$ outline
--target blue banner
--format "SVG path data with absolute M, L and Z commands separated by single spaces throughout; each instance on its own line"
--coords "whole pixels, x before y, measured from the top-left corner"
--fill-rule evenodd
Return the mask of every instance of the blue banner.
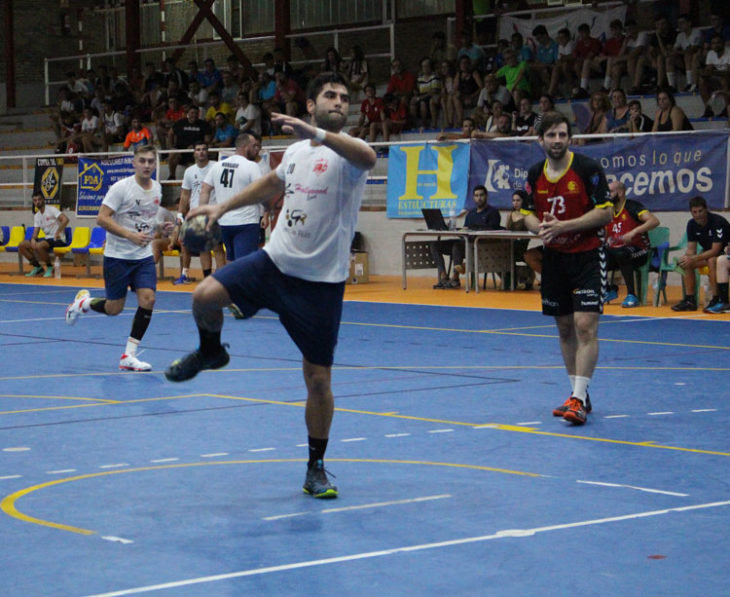
M 422 218 L 421 208 L 439 208 L 446 214 L 460 211 L 464 204 L 467 193 L 470 148 L 468 143 L 424 143 L 411 145 L 390 146 L 388 165 L 387 206 L 387 216 L 391 218 Z
M 96 217 L 102 202 L 110 186 L 119 180 L 134 174 L 132 163 L 132 154 L 119 157 L 106 159 L 98 159 L 78 157 L 77 216 L 88 217 Z
M 688 211 L 688 200 L 695 195 L 703 196 L 711 209 L 723 209 L 725 205 L 725 192 L 727 181 L 728 136 L 726 131 L 702 131 L 691 134 L 661 135 L 643 135 L 632 138 L 626 137 L 570 148 L 597 160 L 603 166 L 608 180 L 621 180 L 626 186 L 627 196 L 639 201 L 652 211 Z M 524 188 L 528 170 L 534 163 L 544 160 L 544 153 L 536 142 L 490 141 L 471 142 L 469 188 L 483 183 L 489 192 L 489 203 L 499 208 L 510 209 L 512 189 Z

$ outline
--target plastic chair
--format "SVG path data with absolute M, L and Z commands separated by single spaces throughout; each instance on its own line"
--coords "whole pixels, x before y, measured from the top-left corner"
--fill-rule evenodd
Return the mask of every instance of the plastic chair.
M 88 246 L 90 238 L 90 232 L 88 227 L 77 227 L 73 229 L 71 241 L 67 246 L 54 248 L 54 254 L 61 256 L 68 254 L 70 252 L 85 252 L 83 251 L 78 251 L 75 249 L 86 249 Z
M 106 229 L 97 226 L 92 229 L 90 235 L 90 239 L 87 245 L 84 249 L 71 249 L 75 253 L 87 255 L 86 266 L 87 276 L 91 277 L 91 261 L 93 256 L 99 255 L 103 255 L 104 247 L 106 239 Z
M 647 304 L 647 299 L 649 276 L 650 271 L 658 272 L 661 264 L 669 247 L 670 228 L 660 226 L 647 232 L 650 244 L 649 255 L 646 263 L 635 270 L 635 279 L 638 290 L 638 296 L 642 305 Z M 659 291 L 657 288 L 657 295 Z
M 26 227 L 24 233 L 19 237 L 15 229 L 19 228 L 22 231 L 23 226 L 14 227 L 11 231 L 11 241 L 18 241 L 16 242 L 10 242 L 4 247 L 6 252 L 18 253 L 18 265 L 19 273 L 22 274 L 23 270 L 22 255 L 19 251 L 19 246 L 21 242 L 25 240 L 29 241 L 33 238 L 34 227 Z M 12 237 L 15 233 L 15 238 Z
M 10 226 L 0 226 L 0 251 L 4 251 L 4 247 L 9 243 L 10 237 Z
M 24 226 L 12 226 L 6 238 L 6 243 L 0 247 L 0 251 L 17 252 L 19 244 L 24 240 L 25 234 Z
M 669 253 L 676 251 L 680 251 L 684 252 L 688 243 L 686 231 L 678 245 L 669 247 L 664 255 L 665 259 L 660 263 L 659 272 L 659 276 L 656 293 L 654 299 L 654 306 L 659 306 L 660 294 L 664 296 L 664 302 L 667 303 L 666 288 L 667 275 L 670 273 L 678 273 L 682 278 L 682 287 L 683 297 L 686 292 L 684 281 L 684 269 L 678 263 L 679 257 L 674 257 L 670 263 Z M 700 278 L 702 274 L 707 275 L 710 271 L 705 267 L 700 269 L 695 269 L 695 302 L 699 305 L 700 283 Z

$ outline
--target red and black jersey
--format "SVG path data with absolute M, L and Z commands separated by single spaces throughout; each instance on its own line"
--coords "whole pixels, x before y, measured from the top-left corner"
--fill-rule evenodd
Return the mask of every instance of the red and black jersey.
M 529 193 L 527 204 L 523 209 L 526 213 L 533 213 L 542 221 L 544 212 L 552 213 L 558 220 L 571 220 L 581 216 L 595 208 L 611 207 L 612 203 L 605 175 L 599 163 L 583 155 L 571 152 L 568 167 L 559 177 L 552 179 L 546 174 L 547 160 L 538 163 L 530 168 L 525 189 Z M 597 248 L 603 244 L 604 228 L 600 227 L 559 235 L 548 246 L 554 250 L 570 253 L 587 251 Z
M 614 212 L 613 218 L 606 228 L 608 246 L 614 248 L 626 246 L 626 244 L 621 237 L 627 233 L 643 224 L 639 216 L 649 211 L 640 202 L 627 198 L 624 205 L 618 213 Z M 648 234 L 645 232 L 632 238 L 630 244 L 641 249 L 648 249 L 649 245 L 649 241 Z

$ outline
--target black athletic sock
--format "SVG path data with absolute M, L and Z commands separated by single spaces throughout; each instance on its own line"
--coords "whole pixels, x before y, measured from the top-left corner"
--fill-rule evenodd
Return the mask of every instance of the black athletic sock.
M 210 276 L 212 273 L 212 269 L 205 269 L 204 268 L 203 273 L 204 278 Z
M 91 310 L 104 314 L 106 314 L 105 308 L 106 300 L 105 298 L 92 298 L 90 305 Z
M 152 310 L 138 307 L 134 317 L 130 337 L 137 340 L 141 340 L 145 333 L 149 325 L 152 314 Z
M 694 294 L 692 295 L 685 295 L 684 300 L 693 304 L 696 304 L 695 296 Z
M 322 438 L 314 438 L 308 435 L 309 453 L 309 457 L 308 466 L 310 467 L 314 465 L 318 460 L 322 460 L 324 457 L 328 442 L 328 438 L 320 439 Z
M 30 260 L 30 264 L 35 268 L 36 267 L 40 267 L 40 264 L 38 260 L 34 258 L 35 259 Z
M 222 349 L 221 340 L 221 331 L 212 332 L 198 328 L 200 340 L 200 352 L 205 356 L 213 356 L 219 353 Z
M 729 290 L 730 284 L 726 282 L 727 283 L 718 283 L 717 285 L 718 289 L 718 293 L 721 301 L 726 304 L 730 302 L 729 297 Z

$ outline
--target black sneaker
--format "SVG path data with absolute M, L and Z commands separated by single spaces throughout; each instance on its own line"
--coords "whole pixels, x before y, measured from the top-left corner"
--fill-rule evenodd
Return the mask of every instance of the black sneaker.
M 304 493 L 320 499 L 332 499 L 338 496 L 337 487 L 331 484 L 328 478 L 328 472 L 326 471 L 322 460 L 317 460 L 314 465 L 308 467 L 304 483 L 302 488 Z
M 180 382 L 188 380 L 196 376 L 198 372 L 207 369 L 218 369 L 223 367 L 229 363 L 230 358 L 226 348 L 229 344 L 223 344 L 219 353 L 212 357 L 204 357 L 198 348 L 182 358 L 174 361 L 165 372 L 165 376 L 169 381 Z
M 559 417 L 563 417 L 570 407 L 573 397 L 572 395 L 560 406 L 554 408 L 552 412 L 553 416 Z M 592 410 L 592 405 L 590 399 L 589 394 L 587 394 L 585 404 L 585 411 L 589 414 Z
M 685 299 L 673 306 L 670 308 L 674 311 L 696 311 L 697 307 L 696 303 L 692 300 Z

